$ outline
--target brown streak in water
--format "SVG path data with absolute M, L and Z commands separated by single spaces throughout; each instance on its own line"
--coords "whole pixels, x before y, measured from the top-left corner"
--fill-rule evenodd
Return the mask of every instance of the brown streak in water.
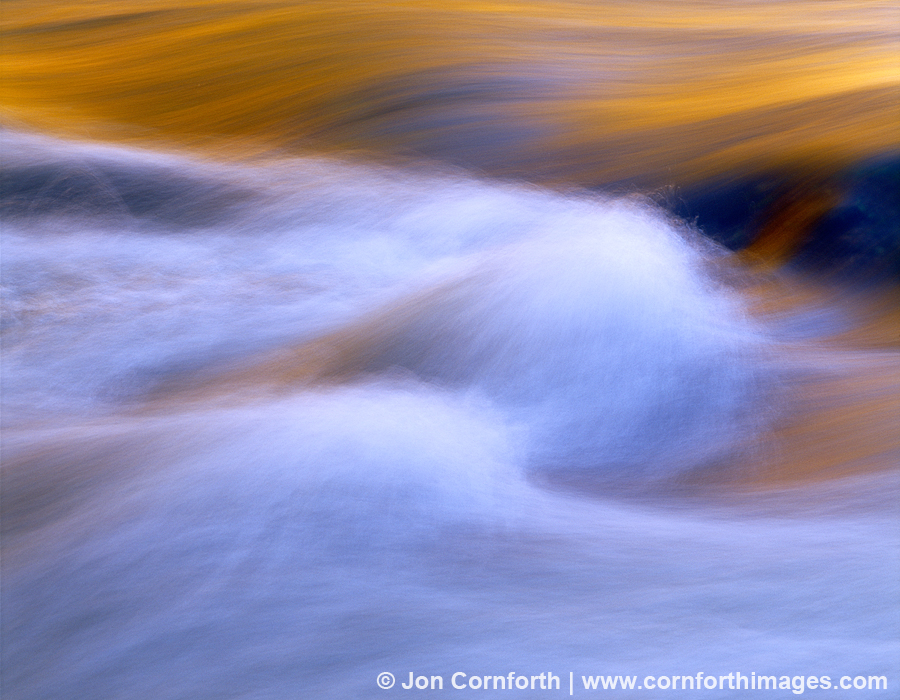
M 812 238 L 813 227 L 839 204 L 840 200 L 836 193 L 827 188 L 809 183 L 802 183 L 793 187 L 791 192 L 783 196 L 765 216 L 765 223 L 756 235 L 752 243 L 741 251 L 743 257 L 752 258 L 769 267 L 776 269 L 790 261 L 801 247 Z
M 437 310 L 444 317 L 457 306 L 471 300 L 472 293 L 464 280 L 444 283 L 371 313 L 363 320 L 326 334 L 293 348 L 279 350 L 257 358 L 240 367 L 222 370 L 209 378 L 162 388 L 156 399 L 150 401 L 145 408 L 153 412 L 163 410 L 172 400 L 204 403 L 213 400 L 241 403 L 254 396 L 263 399 L 311 388 L 345 383 L 401 365 L 405 361 L 415 363 L 415 351 L 404 353 L 403 347 L 422 329 L 438 327 L 441 321 L 433 318 Z
M 730 473 L 739 488 L 755 490 L 797 485 L 807 482 L 858 476 L 900 469 L 900 289 L 860 290 L 833 288 L 782 272 L 764 273 L 763 281 L 747 292 L 754 314 L 763 321 L 777 322 L 786 318 L 809 316 L 815 319 L 817 312 L 842 313 L 847 326 L 827 336 L 807 341 L 782 343 L 774 359 L 777 379 L 775 402 L 780 404 L 780 414 L 750 452 L 756 455 Z
M 759 490 L 886 471 L 900 467 L 900 293 L 897 289 L 861 292 L 826 287 L 767 267 L 752 273 L 756 280 L 743 291 L 754 315 L 766 324 L 838 309 L 844 315 L 844 328 L 825 337 L 777 344 L 770 359 L 773 381 L 769 398 L 777 408 L 777 416 L 751 444 L 738 445 L 742 461 L 715 475 L 704 469 L 697 477 L 681 481 L 703 488 L 703 481 L 715 488 Z M 333 332 L 288 351 L 282 351 L 187 391 L 176 390 L 176 400 L 207 404 L 210 400 L 244 402 L 254 395 L 259 398 L 359 380 L 391 368 L 391 363 L 416 367 L 414 340 L 425 329 L 439 330 L 456 306 L 472 303 L 464 280 L 442 285 L 378 312 L 361 322 Z M 171 406 L 172 395 L 163 397 L 162 407 Z

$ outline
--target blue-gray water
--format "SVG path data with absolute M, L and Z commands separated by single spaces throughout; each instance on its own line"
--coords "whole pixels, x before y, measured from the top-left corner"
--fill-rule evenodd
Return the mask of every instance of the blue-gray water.
M 4 475 L 3 688 L 9 699 L 370 698 L 568 695 L 570 671 L 582 696 L 582 675 L 727 675 L 887 677 L 888 690 L 805 691 L 820 697 L 893 697 L 900 682 L 896 476 L 880 467 L 841 479 L 747 486 L 771 445 L 766 435 L 789 408 L 782 391 L 793 381 L 784 342 L 843 329 L 840 311 L 771 322 L 749 309 L 746 276 L 730 254 L 641 198 L 619 199 L 482 180 L 461 173 L 398 169 L 312 157 L 236 166 L 141 151 L 3 134 L 7 183 L 3 235 L 4 343 Z M 458 670 L 470 675 L 560 676 L 561 690 L 455 690 L 449 680 Z M 788 697 L 790 690 L 605 691 L 613 697 Z M 402 689 L 410 674 L 443 677 L 444 690 Z M 388 691 L 375 684 L 385 670 L 399 679 Z

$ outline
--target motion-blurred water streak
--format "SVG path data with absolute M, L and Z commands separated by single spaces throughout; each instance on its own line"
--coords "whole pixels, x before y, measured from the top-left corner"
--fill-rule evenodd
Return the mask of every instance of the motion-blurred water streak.
M 450 676 L 560 676 L 560 690 L 514 689 L 522 698 L 552 695 L 588 693 L 581 676 L 776 676 L 783 695 L 862 677 L 852 697 L 889 698 L 900 683 L 897 495 L 900 399 L 896 8 L 884 2 L 271 2 L 16 3 L 4 6 L 0 204 L 3 258 L 2 691 L 8 698 L 403 698 L 409 676 L 441 676 L 443 687 L 416 695 L 505 696 L 511 689 L 454 689 Z M 610 696 L 755 697 L 767 691 L 727 687 L 720 690 L 605 690 Z M 387 691 L 375 682 L 386 671 L 398 679 Z

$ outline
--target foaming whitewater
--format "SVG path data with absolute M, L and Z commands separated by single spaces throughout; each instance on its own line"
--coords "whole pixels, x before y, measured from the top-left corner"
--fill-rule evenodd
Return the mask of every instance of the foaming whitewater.
M 511 691 L 454 690 L 450 675 L 556 674 L 564 680 L 594 675 L 759 674 L 781 676 L 882 676 L 898 683 L 897 618 L 886 617 L 897 595 L 895 508 L 871 494 L 895 489 L 894 477 L 877 475 L 730 501 L 714 484 L 743 469 L 779 410 L 776 343 L 764 322 L 752 320 L 734 283 L 735 263 L 722 251 L 641 199 L 618 200 L 479 180 L 459 173 L 402 170 L 313 158 L 238 165 L 5 134 L 4 217 L 4 694 L 11 698 L 187 698 L 402 697 L 408 675 L 443 676 L 444 690 L 409 690 L 425 696 L 501 695 Z M 377 688 L 376 677 L 389 670 L 399 681 L 390 691 Z M 515 689 L 520 697 L 543 697 L 551 691 Z

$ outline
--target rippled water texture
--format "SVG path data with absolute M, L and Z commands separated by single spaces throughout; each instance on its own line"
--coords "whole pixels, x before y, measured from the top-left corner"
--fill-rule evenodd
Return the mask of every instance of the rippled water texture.
M 890 2 L 480 2 L 228 3 L 219 2 L 57 3 L 19 0 L 5 6 L 3 103 L 13 118 L 91 138 L 170 138 L 197 144 L 211 137 L 253 137 L 268 145 L 291 149 L 313 147 L 441 158 L 494 173 L 593 184 L 634 179 L 654 185 L 668 184 L 673 177 L 716 175 L 724 170 L 768 167 L 815 168 L 844 163 L 897 147 L 897 8 Z
M 897 499 L 900 456 L 900 168 L 896 6 L 886 2 L 630 2 L 74 3 L 10 0 L 3 6 L 0 205 L 3 239 L 2 691 L 10 700 L 176 698 L 549 697 L 600 693 L 614 697 L 894 697 L 900 680 L 900 549 Z M 455 672 L 471 676 L 560 677 L 560 688 L 455 689 Z M 726 678 L 716 689 L 638 689 L 644 682 L 701 674 Z M 734 673 L 788 679 L 780 691 L 727 687 Z M 581 677 L 636 676 L 635 690 L 588 690 Z M 403 689 L 410 677 L 442 677 L 443 689 Z M 386 671 L 398 680 L 389 690 L 375 682 Z

